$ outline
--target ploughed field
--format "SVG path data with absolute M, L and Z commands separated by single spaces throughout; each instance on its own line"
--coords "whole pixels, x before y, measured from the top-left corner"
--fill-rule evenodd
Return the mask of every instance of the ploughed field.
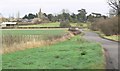
M 42 46 L 33 46 L 37 48 L 26 49 L 21 51 L 12 52 L 8 53 L 4 53 L 2 57 L 2 68 L 5 69 L 104 69 L 105 67 L 105 59 L 102 51 L 102 47 L 97 43 L 92 43 L 85 40 L 80 36 L 82 35 L 77 35 L 63 41 L 60 42 L 54 41 L 58 43 L 51 44 L 49 45 L 45 44 Z M 51 40 L 54 39 L 54 40 L 68 33 L 68 31 L 66 30 L 4 30 L 2 31 L 3 35 L 3 39 L 5 39 L 3 43 L 3 44 L 7 45 L 9 43 L 6 43 L 8 39 L 8 41 L 13 44 L 12 45 L 10 44 L 8 45 L 14 46 L 9 48 L 16 48 L 15 45 L 19 45 L 21 48 L 23 45 L 21 47 L 19 44 L 22 44 L 26 42 L 26 39 L 30 41 L 34 41 L 29 44 L 27 43 L 28 45 L 37 43 L 37 40 L 45 40 L 52 39 L 49 41 L 44 43 L 48 43 L 53 41 Z M 17 44 L 18 43 L 15 43 L 17 41 L 20 40 L 21 43 Z M 11 50 L 10 49 L 6 51 L 6 52 Z M 37 36 L 35 35 L 39 35 L 39 37 Z M 6 47 L 4 48 L 8 48 L 10 47 Z M 31 36 L 28 38 L 26 37 Z M 13 41 L 13 39 L 14 40 L 14 44 Z M 24 35 L 24 39 L 23 37 Z M 18 39 L 19 37 L 20 39 Z M 28 47 L 27 45 L 26 47 Z M 19 48 L 18 46 L 17 48 Z M 8 38 L 5 38 L 6 37 Z

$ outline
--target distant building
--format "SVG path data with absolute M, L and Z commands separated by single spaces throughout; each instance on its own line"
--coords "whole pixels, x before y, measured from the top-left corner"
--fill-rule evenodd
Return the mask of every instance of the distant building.
M 32 22 L 32 19 L 22 19 L 21 22 L 25 23 L 29 23 Z
M 17 22 L 3 22 L 2 24 L 1 22 L 1 27 L 15 27 L 17 24 Z

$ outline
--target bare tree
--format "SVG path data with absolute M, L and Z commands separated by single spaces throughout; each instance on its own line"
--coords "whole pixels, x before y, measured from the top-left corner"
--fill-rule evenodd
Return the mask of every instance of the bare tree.
M 113 17 L 117 15 L 117 14 L 116 10 L 112 9 L 110 9 L 109 12 L 109 17 Z
M 120 14 L 120 0 L 108 0 L 109 7 L 110 6 L 118 13 L 116 14 Z

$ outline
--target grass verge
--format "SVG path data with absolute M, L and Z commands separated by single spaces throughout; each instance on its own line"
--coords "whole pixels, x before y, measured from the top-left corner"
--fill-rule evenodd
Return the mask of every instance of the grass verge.
M 101 46 L 99 44 L 88 42 L 81 38 L 80 35 L 79 35 L 70 39 L 53 45 L 45 46 L 38 48 L 26 49 L 28 50 L 20 51 L 16 52 L 7 54 L 3 54 L 3 63 L 2 68 L 5 69 L 104 69 L 105 67 L 105 62 Z
M 120 42 L 120 35 L 115 35 L 107 36 L 102 33 L 103 32 L 97 31 L 95 32 L 97 33 L 103 38 L 114 41 Z

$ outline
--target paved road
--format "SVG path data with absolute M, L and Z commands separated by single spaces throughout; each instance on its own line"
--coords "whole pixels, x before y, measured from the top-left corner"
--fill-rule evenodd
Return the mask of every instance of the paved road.
M 106 68 L 109 69 L 118 69 L 118 43 L 113 41 L 107 40 L 100 37 L 99 36 L 99 35 L 94 32 L 88 31 L 86 31 L 88 32 L 84 31 L 85 33 L 86 34 L 82 37 L 88 40 L 89 41 L 93 42 L 97 42 L 101 43 L 102 47 L 105 49 L 106 55 L 106 61 L 107 65 Z

